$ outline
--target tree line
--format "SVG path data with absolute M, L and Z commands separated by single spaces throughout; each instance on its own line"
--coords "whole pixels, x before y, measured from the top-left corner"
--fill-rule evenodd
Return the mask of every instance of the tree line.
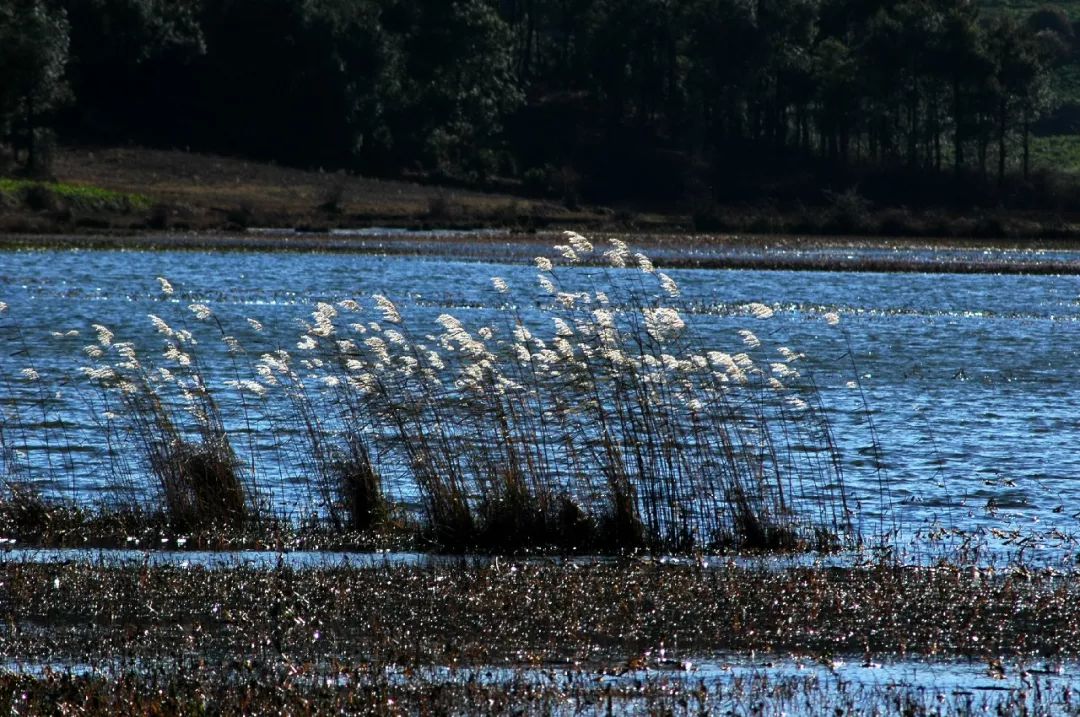
M 1076 58 L 1072 26 L 1062 12 L 1048 7 L 1026 19 L 983 13 L 967 0 L 0 0 L 0 129 L 23 163 L 38 164 L 42 137 L 51 129 L 71 141 L 130 142 L 222 152 L 306 166 L 344 168 L 380 175 L 418 174 L 474 182 L 507 177 L 534 191 L 603 199 L 627 197 L 670 199 L 706 191 L 729 197 L 779 186 L 776 177 L 845 177 L 860 171 L 977 175 L 1003 182 L 1008 174 L 1029 175 L 1031 130 L 1053 105 L 1049 79 L 1053 68 Z

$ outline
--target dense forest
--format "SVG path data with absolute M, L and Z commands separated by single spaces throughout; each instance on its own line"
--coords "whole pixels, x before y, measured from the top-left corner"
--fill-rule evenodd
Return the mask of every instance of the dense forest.
M 312 167 L 480 184 L 512 183 L 523 191 L 578 201 L 744 200 L 759 195 L 805 197 L 858 184 L 868 195 L 885 192 L 916 202 L 1021 184 L 1031 175 L 1031 131 L 1053 106 L 1048 73 L 1078 56 L 1073 27 L 1063 12 L 1049 7 L 1025 17 L 983 13 L 965 0 L 289 0 L 0 0 L 0 126 L 19 165 L 46 168 L 53 141 L 191 148 Z

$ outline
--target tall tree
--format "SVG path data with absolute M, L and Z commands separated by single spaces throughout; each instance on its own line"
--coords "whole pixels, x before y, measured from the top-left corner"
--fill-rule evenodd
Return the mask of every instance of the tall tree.
M 6 134 L 27 149 L 26 164 L 31 172 L 49 171 L 39 157 L 37 136 L 40 125 L 67 95 L 64 73 L 68 58 L 69 24 L 63 11 L 55 10 L 41 0 L 6 0 L 0 3 L 0 118 Z

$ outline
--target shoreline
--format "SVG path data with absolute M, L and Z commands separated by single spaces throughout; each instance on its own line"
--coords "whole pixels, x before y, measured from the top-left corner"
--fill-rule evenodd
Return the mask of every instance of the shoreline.
M 594 237 L 632 237 L 634 245 L 655 256 L 657 263 L 668 268 L 870 272 L 879 273 L 927 273 L 1080 275 L 1080 239 L 1042 240 L 1029 244 L 1007 239 L 955 239 L 781 235 L 703 234 L 639 232 L 597 232 Z M 552 240 L 560 236 L 558 232 L 522 232 L 511 229 L 458 230 L 448 229 L 410 231 L 391 228 L 372 228 L 355 233 L 298 232 L 270 229 L 241 232 L 152 232 L 136 234 L 0 234 L 0 251 L 23 250 L 96 250 L 305 252 L 375 254 L 389 256 L 441 256 L 457 260 L 529 262 L 536 252 L 550 254 Z M 1075 253 L 1076 257 L 1054 256 Z

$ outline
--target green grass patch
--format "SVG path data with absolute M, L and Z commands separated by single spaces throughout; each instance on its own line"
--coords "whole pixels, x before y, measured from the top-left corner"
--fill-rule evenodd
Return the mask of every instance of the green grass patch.
M 1031 142 L 1031 162 L 1033 167 L 1071 174 L 1080 174 L 1080 135 L 1049 135 L 1032 137 Z
M 139 194 L 119 192 L 90 185 L 75 184 L 59 182 L 46 182 L 5 177 L 0 179 L 0 193 L 22 198 L 33 192 L 48 192 L 56 197 L 84 207 L 103 209 L 126 210 L 141 210 L 150 208 L 152 202 L 149 198 Z

